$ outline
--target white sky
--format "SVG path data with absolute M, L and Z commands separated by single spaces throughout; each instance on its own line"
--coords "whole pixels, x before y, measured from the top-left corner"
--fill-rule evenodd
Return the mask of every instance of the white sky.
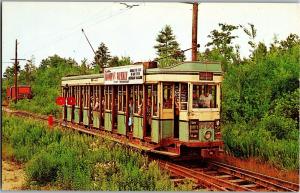
M 105 3 L 101 2 L 2 2 L 2 61 L 7 62 L 14 58 L 15 48 L 15 39 L 19 40 L 18 51 L 18 57 L 29 59 L 33 54 L 36 59 L 36 65 L 39 65 L 41 60 L 55 54 L 65 57 L 70 57 L 79 62 L 85 57 L 90 63 L 93 59 L 93 53 L 80 29 L 84 29 L 92 45 L 96 50 L 101 41 L 107 45 L 112 55 L 123 56 L 130 56 L 134 62 L 154 59 L 155 55 L 154 45 L 157 33 L 167 24 L 171 25 L 181 48 L 186 49 L 191 47 L 192 5 L 181 3 L 127 3 L 141 5 L 128 9 L 118 3 L 109 2 Z M 207 35 L 214 29 L 218 28 L 218 23 L 239 24 L 245 25 L 249 22 L 254 24 L 257 29 L 257 40 L 268 44 L 272 41 L 275 33 L 280 40 L 286 38 L 291 32 L 300 35 L 300 4 L 276 4 L 216 3 L 200 3 L 198 9 L 198 41 L 201 45 L 200 50 L 205 50 L 204 46 L 208 41 Z M 241 29 L 235 34 L 240 37 L 235 43 L 240 45 L 242 56 L 249 56 L 248 38 Z M 11 63 L 2 63 L 2 74 L 6 68 Z M 191 52 L 186 52 L 187 60 L 190 60 Z M 26 62 L 21 62 L 22 69 Z

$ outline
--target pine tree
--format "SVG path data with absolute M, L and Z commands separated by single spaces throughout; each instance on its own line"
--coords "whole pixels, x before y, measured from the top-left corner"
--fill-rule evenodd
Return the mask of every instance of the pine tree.
M 27 62 L 24 67 L 24 71 L 25 79 L 27 85 L 30 85 L 30 83 L 33 79 L 34 81 L 34 74 L 36 71 L 36 66 L 34 64 L 34 58 L 33 58 Z
M 171 65 L 178 61 L 182 61 L 185 60 L 185 56 L 181 51 L 178 43 L 175 36 L 173 33 L 171 26 L 167 25 L 159 32 L 159 33 L 156 39 L 157 43 L 154 47 L 156 49 L 158 58 L 156 59 L 159 61 L 160 67 L 170 66 Z
M 96 56 L 95 54 L 94 60 L 92 64 L 93 64 L 94 68 L 98 68 L 100 73 L 101 72 L 102 72 L 104 67 L 109 67 L 108 64 L 110 63 L 108 63 L 111 58 L 110 53 L 107 46 L 102 42 L 98 48 L 97 52 L 96 50 Z

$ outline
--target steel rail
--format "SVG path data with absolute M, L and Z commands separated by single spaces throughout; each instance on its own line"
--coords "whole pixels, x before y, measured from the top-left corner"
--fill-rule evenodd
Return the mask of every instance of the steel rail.
M 245 179 L 246 180 L 250 181 L 267 188 L 272 191 L 283 191 L 298 192 L 299 190 L 299 184 L 294 183 L 283 180 L 269 176 L 251 171 L 226 164 L 214 161 L 211 161 L 210 164 L 217 166 L 219 169 L 221 171 L 228 174 Z
M 198 180 L 198 182 L 201 182 L 209 185 L 213 184 L 215 184 L 211 186 L 214 186 L 218 187 L 223 186 L 218 190 L 225 191 L 251 191 L 249 192 L 254 191 L 254 190 L 244 187 L 240 185 L 229 182 L 201 172 L 178 165 L 169 162 L 165 162 L 165 167 L 163 168 L 169 169 L 172 171 L 177 172 L 175 173 L 184 177 L 192 178 Z

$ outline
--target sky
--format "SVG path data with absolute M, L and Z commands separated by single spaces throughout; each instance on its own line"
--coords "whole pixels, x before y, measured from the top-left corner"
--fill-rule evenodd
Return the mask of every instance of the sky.
M 12 66 L 9 60 L 15 57 L 15 40 L 18 39 L 18 58 L 30 59 L 33 54 L 37 67 L 42 60 L 57 53 L 60 57 L 73 58 L 79 63 L 82 59 L 87 58 L 88 62 L 92 62 L 94 54 L 81 30 L 83 28 L 95 51 L 102 41 L 107 45 L 112 56 L 129 56 L 134 62 L 151 60 L 155 58 L 156 54 L 154 47 L 156 38 L 160 30 L 167 24 L 171 26 L 181 49 L 187 49 L 191 47 L 192 23 L 192 5 L 185 3 L 152 3 L 148 2 L 136 3 L 126 3 L 130 5 L 136 4 L 140 6 L 135 6 L 128 10 L 125 5 L 115 2 L 3 2 L 2 7 L 2 74 L 8 66 Z M 200 51 L 206 50 L 205 46 L 209 40 L 208 36 L 212 30 L 218 29 L 218 23 L 224 23 L 236 25 L 246 25 L 250 23 L 254 24 L 257 30 L 257 42 L 261 41 L 268 45 L 273 41 L 275 35 L 281 40 L 286 38 L 291 32 L 300 35 L 300 4 L 290 3 L 285 4 L 279 3 L 200 3 L 198 9 L 198 42 L 201 46 Z M 240 45 L 241 56 L 248 56 L 250 47 L 247 43 L 249 39 L 241 29 L 234 34 L 240 37 L 233 43 Z M 187 60 L 191 60 L 191 51 L 186 51 Z M 22 69 L 26 61 L 20 61 Z

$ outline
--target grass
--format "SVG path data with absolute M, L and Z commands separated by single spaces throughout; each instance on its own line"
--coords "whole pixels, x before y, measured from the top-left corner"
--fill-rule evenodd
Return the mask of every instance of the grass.
M 86 135 L 81 135 L 76 132 L 67 130 L 62 131 L 57 128 L 50 129 L 46 129 L 46 125 L 36 121 L 10 116 L 3 114 L 2 126 L 3 128 L 2 138 L 6 148 L 6 155 L 21 163 L 25 163 L 25 170 L 28 189 L 40 189 L 40 187 L 51 187 L 51 190 L 97 190 L 146 191 L 157 191 L 192 190 L 192 183 L 189 181 L 177 187 L 170 181 L 168 173 L 159 169 L 157 162 L 151 162 L 139 152 L 110 141 Z

